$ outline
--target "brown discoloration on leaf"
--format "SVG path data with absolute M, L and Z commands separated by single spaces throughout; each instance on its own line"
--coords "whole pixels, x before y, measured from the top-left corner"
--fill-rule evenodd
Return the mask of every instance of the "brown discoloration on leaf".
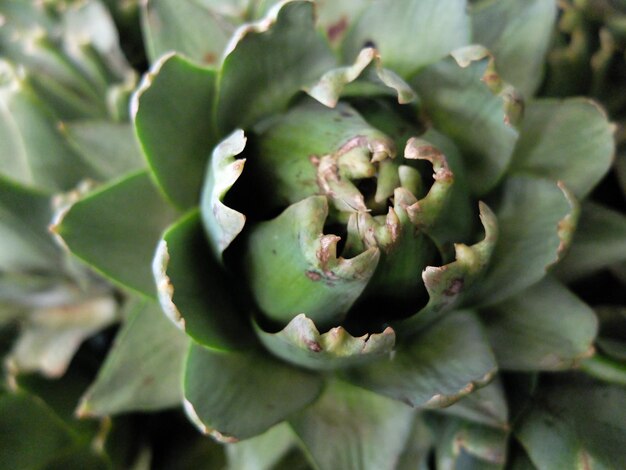
M 583 449 L 582 448 L 580 452 L 579 452 L 581 468 L 584 470 L 592 470 L 592 467 L 589 458 L 589 454 Z
M 554 262 L 547 266 L 548 269 L 562 259 L 567 252 L 570 246 L 577 226 L 580 213 L 579 203 L 573 194 L 566 186 L 563 181 L 558 181 L 557 184 L 565 196 L 570 206 L 571 210 L 565 217 L 558 222 L 557 227 L 557 232 L 559 239 L 559 245 L 557 249 L 557 257 Z
M 320 344 L 316 341 L 312 340 L 306 340 L 305 343 L 308 349 L 316 353 L 320 353 L 323 349 Z
M 461 278 L 456 278 L 451 281 L 450 286 L 443 291 L 443 294 L 446 296 L 453 297 L 458 295 L 463 289 L 464 284 L 464 280 Z
M 209 65 L 211 65 L 215 63 L 216 61 L 216 56 L 215 54 L 211 52 L 207 52 L 203 57 L 203 62 Z
M 310 280 L 314 281 L 318 281 L 320 280 L 322 276 L 318 273 L 314 271 L 310 270 L 309 270 L 305 272 L 305 274 Z
M 330 41 L 333 42 L 337 41 L 343 34 L 346 30 L 348 26 L 348 20 L 346 15 L 343 15 L 338 21 L 330 25 L 327 29 L 327 33 Z
M 239 442 L 239 439 L 233 436 L 230 436 L 219 432 L 219 431 L 215 430 L 211 430 L 207 433 L 210 435 L 215 439 L 220 442 L 224 443 L 231 444 Z

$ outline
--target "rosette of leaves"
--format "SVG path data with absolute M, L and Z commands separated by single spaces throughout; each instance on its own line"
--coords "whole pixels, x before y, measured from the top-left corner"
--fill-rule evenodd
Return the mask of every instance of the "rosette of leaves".
M 626 112 L 626 3 L 619 1 L 605 0 L 561 1 L 560 14 L 553 44 L 548 55 L 548 71 L 541 93 L 552 96 L 589 95 L 599 100 L 617 123 L 615 137 L 617 152 L 611 171 L 592 195 L 593 202 L 583 204 L 581 218 L 571 251 L 557 271 L 559 277 L 581 293 L 597 312 L 600 320 L 600 334 L 597 344 L 598 354 L 583 363 L 583 368 L 592 374 L 612 382 L 626 383 L 623 347 L 625 336 L 624 307 L 626 300 L 621 292 L 626 278 L 624 274 L 626 259 L 626 220 L 624 212 L 625 196 L 626 141 L 624 127 Z
M 40 468 L 44 466 L 106 468 L 108 460 L 102 448 L 107 426 L 97 422 L 83 424 L 72 417 L 76 398 L 82 394 L 93 373 L 94 351 L 102 355 L 107 343 L 101 338 L 86 346 L 79 360 L 87 372 L 66 372 L 83 341 L 120 320 L 121 295 L 106 281 L 75 261 L 56 243 L 48 229 L 54 218 L 82 193 L 97 184 L 144 165 L 128 119 L 128 102 L 136 81 L 136 74 L 126 63 L 117 41 L 117 33 L 105 9 L 98 1 L 76 2 L 27 2 L 7 0 L 0 2 L 0 354 L 5 372 L 0 390 L 0 468 Z
M 548 72 L 544 89 L 545 93 L 554 96 L 589 95 L 601 101 L 612 116 L 622 115 L 626 110 L 626 89 L 623 84 L 626 79 L 626 4 L 621 0 L 569 0 L 560 3 L 560 16 L 554 39 L 548 58 Z
M 11 358 L 14 367 L 21 371 L 39 370 L 49 376 L 60 377 L 82 340 L 115 321 L 119 303 L 109 284 L 73 262 L 54 240 L 48 230 L 53 218 L 91 187 L 144 165 L 128 119 L 128 105 L 136 74 L 127 64 L 119 47 L 116 29 L 104 6 L 97 1 L 81 2 L 28 2 L 6 1 L 0 5 L 0 176 L 2 207 L 0 261 L 2 320 L 3 325 L 20 318 L 24 327 Z
M 74 254 L 119 285 L 157 300 L 170 322 L 165 322 L 150 299 L 126 324 L 78 412 L 84 415 L 103 415 L 182 404 L 191 420 L 205 433 L 225 442 L 251 439 L 231 447 L 233 462 L 251 455 L 269 469 L 297 442 L 314 468 L 413 468 L 434 442 L 423 436 L 424 420 L 414 409 L 450 407 L 442 412 L 476 426 L 471 454 L 486 464 L 503 467 L 512 428 L 502 383 L 494 379 L 499 371 L 533 372 L 569 369 L 591 354 L 598 322 L 591 309 L 548 272 L 566 252 L 577 224 L 579 204 L 608 170 L 614 150 L 612 127 L 600 107 L 587 99 L 533 100 L 557 10 L 552 1 L 477 3 L 471 10 L 462 0 L 401 2 L 381 0 L 368 2 L 143 2 L 144 35 L 153 64 L 133 98 L 132 121 L 148 167 L 102 186 L 71 206 L 54 228 Z M 533 450 L 525 449 L 535 465 L 542 467 Z M 451 430 L 451 449 L 459 442 Z

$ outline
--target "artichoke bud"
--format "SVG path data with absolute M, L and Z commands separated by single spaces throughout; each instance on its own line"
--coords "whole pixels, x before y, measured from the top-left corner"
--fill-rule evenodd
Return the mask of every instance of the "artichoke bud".
M 434 227 L 448 199 L 454 178 L 444 155 L 430 143 L 414 137 L 407 144 L 402 158 L 398 158 L 394 141 L 385 134 L 372 127 L 350 106 L 340 102 L 335 110 L 310 102 L 292 109 L 284 116 L 257 128 L 255 151 L 247 154 L 247 174 L 252 186 L 244 185 L 251 194 L 269 194 L 270 205 L 286 207 L 279 216 L 269 220 L 264 216 L 247 231 L 244 260 L 242 266 L 256 304 L 265 318 L 283 327 L 298 315 L 304 314 L 321 330 L 340 325 L 346 318 L 357 301 L 390 298 L 416 308 L 425 293 L 421 272 L 438 258 L 437 249 L 427 233 Z M 418 160 L 427 160 L 433 167 L 432 183 L 429 188 L 422 179 Z M 394 312 L 391 317 L 404 316 L 403 312 Z
M 395 157 L 395 150 L 391 141 L 386 139 L 370 140 L 364 136 L 354 136 L 336 152 L 322 157 L 317 165 L 317 180 L 321 193 L 327 196 L 334 204 L 337 210 L 351 212 L 360 212 L 368 210 L 363 195 L 352 180 L 363 179 L 375 176 L 377 172 L 377 166 L 390 168 L 393 174 L 394 169 L 387 164 L 386 159 Z M 382 202 L 392 194 L 384 194 L 376 198 L 377 202 Z M 389 176 L 383 180 L 389 185 Z M 379 188 L 381 179 L 379 174 L 378 183 Z

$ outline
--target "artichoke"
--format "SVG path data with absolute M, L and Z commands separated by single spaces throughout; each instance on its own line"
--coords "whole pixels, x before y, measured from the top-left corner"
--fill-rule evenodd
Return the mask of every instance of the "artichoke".
M 79 416 L 98 416 L 183 405 L 188 418 L 203 432 L 226 444 L 231 465 L 243 468 L 250 453 L 260 468 L 272 468 L 298 443 L 314 468 L 426 468 L 433 447 L 437 466 L 470 464 L 503 468 L 509 453 L 515 465 L 554 468 L 587 459 L 614 467 L 624 455 L 617 444 L 606 453 L 606 443 L 624 436 L 622 413 L 612 414 L 601 401 L 604 393 L 625 404 L 624 390 L 564 374 L 538 382 L 535 373 L 571 369 L 592 354 L 598 326 L 594 312 L 562 283 L 567 276 L 551 269 L 567 254 L 579 220 L 580 204 L 607 172 L 614 153 L 613 126 L 600 106 L 585 98 L 535 99 L 557 12 L 553 0 L 467 2 L 460 0 L 280 1 L 142 1 L 140 11 L 150 68 L 133 94 L 129 116 L 148 168 L 134 162 L 102 176 L 80 168 L 76 172 L 103 182 L 60 212 L 50 228 L 71 252 L 117 286 L 133 307 L 95 381 L 80 401 Z M 98 136 L 117 147 L 109 157 L 131 163 L 135 143 Z M 611 436 L 597 425 L 590 432 L 580 423 L 608 420 L 620 431 Z M 579 412 L 584 389 L 599 416 Z M 544 454 L 543 438 L 559 443 L 561 450 Z M 74 165 L 69 157 L 58 166 L 62 175 Z M 574 448 L 571 461 L 557 460 Z M 556 426 L 544 425 L 547 415 Z

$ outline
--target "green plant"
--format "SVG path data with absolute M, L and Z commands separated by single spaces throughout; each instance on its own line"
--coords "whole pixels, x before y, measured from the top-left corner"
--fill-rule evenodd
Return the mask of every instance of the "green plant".
M 84 194 L 55 219 L 52 229 L 75 255 L 118 286 L 131 307 L 109 355 L 78 409 L 80 416 L 105 416 L 181 405 L 199 430 L 229 444 L 226 450 L 231 466 L 269 468 L 281 462 L 297 444 L 313 468 L 426 468 L 433 452 L 438 469 L 458 465 L 563 468 L 588 460 L 610 467 L 622 460 L 623 412 L 612 412 L 603 397 L 609 393 L 614 404 L 626 402 L 624 389 L 561 373 L 538 378 L 537 373 L 570 370 L 592 354 L 598 323 L 593 311 L 561 282 L 552 270 L 568 250 L 578 222 L 580 204 L 609 169 L 614 151 L 613 128 L 601 108 L 589 99 L 532 99 L 539 85 L 556 15 L 556 4 L 548 0 L 483 2 L 409 0 L 248 2 L 160 0 L 139 5 L 151 67 L 132 97 L 131 119 L 148 168 L 116 169 L 113 179 Z M 610 433 L 598 424 L 604 419 L 614 425 Z M 594 414 L 580 412 L 583 401 Z

